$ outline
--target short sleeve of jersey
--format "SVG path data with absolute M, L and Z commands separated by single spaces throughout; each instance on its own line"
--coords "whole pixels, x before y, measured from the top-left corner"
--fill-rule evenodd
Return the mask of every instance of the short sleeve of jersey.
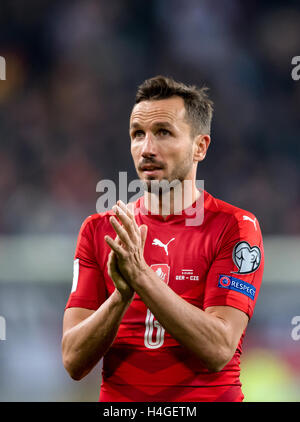
M 83 223 L 79 232 L 74 258 L 73 269 L 73 280 L 71 292 L 68 300 L 65 309 L 72 307 L 80 307 L 93 310 L 97 310 L 102 303 L 107 299 L 104 279 L 100 268 L 96 260 L 94 248 L 94 233 L 93 216 L 89 216 Z
M 224 232 L 220 239 L 215 258 L 210 268 L 206 281 L 203 307 L 204 309 L 210 306 L 230 306 L 238 309 L 246 313 L 250 319 L 252 316 L 262 280 L 264 264 L 264 254 L 262 236 L 258 221 L 252 214 L 247 213 L 247 215 L 233 215 Z

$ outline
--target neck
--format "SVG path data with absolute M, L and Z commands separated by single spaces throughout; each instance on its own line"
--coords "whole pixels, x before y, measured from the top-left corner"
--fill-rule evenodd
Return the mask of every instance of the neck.
M 144 193 L 144 205 L 148 211 L 149 211 L 153 214 L 158 214 L 164 217 L 164 218 L 171 214 L 180 214 L 185 209 L 189 207 L 199 198 L 200 194 L 199 190 L 196 187 L 194 180 L 185 180 L 179 183 L 167 191 L 159 194 L 146 191 Z

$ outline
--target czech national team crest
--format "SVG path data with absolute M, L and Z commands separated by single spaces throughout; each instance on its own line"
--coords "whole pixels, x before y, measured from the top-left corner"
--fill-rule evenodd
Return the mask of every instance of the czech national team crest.
M 151 265 L 152 270 L 167 284 L 169 283 L 170 268 L 169 265 L 165 264 L 155 264 Z
M 256 271 L 259 267 L 261 260 L 261 252 L 259 247 L 255 246 L 251 247 L 249 243 L 245 241 L 241 241 L 236 244 L 233 250 L 233 260 L 236 266 L 238 267 L 239 271 L 233 273 L 240 274 L 248 274 Z

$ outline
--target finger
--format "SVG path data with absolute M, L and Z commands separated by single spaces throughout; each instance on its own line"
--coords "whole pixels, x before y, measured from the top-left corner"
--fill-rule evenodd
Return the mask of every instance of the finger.
M 113 256 L 116 256 L 114 252 L 111 250 L 109 254 L 107 265 L 108 273 L 111 279 L 113 275 L 113 266 L 114 268 L 113 261 Z
M 134 203 L 128 203 L 126 206 L 126 207 L 129 211 L 129 212 L 131 215 L 132 220 L 136 230 L 138 230 L 139 225 L 138 227 L 136 220 L 135 219 L 135 212 Z
M 107 264 L 109 265 L 111 261 L 112 257 L 113 252 L 114 253 L 111 249 L 108 256 L 108 259 Z
M 124 244 L 119 237 L 117 233 L 115 239 L 114 239 L 117 243 L 118 244 L 121 246 L 126 246 Z
M 107 234 L 104 238 L 106 242 L 112 250 L 113 251 L 115 252 L 118 257 L 123 258 L 124 258 L 124 252 L 125 252 L 123 248 L 114 240 L 109 236 Z
M 129 212 L 129 214 L 130 212 L 133 217 L 134 215 L 134 203 L 132 202 L 130 202 L 126 204 L 126 207 Z
M 125 222 L 129 222 L 130 220 L 129 214 L 128 216 L 126 212 L 126 211 L 123 210 L 119 205 L 115 204 L 112 208 L 116 215 L 119 219 L 123 219 Z
M 141 235 L 142 245 L 143 251 L 144 249 L 144 248 L 147 236 L 148 228 L 149 227 L 145 225 L 141 225 L 143 226 L 140 226 L 140 231 Z
M 113 208 L 113 210 L 116 214 L 116 215 L 123 225 L 131 239 L 135 242 L 137 242 L 137 237 L 138 233 L 133 224 L 133 223 L 132 219 L 118 206 L 116 204 Z
M 134 225 L 136 230 L 138 230 L 138 226 L 135 220 L 134 211 L 134 203 L 129 203 L 126 205 L 122 202 L 124 201 L 119 200 L 118 202 L 117 200 L 117 204 L 131 220 L 132 221 Z
M 109 220 L 119 239 L 117 242 L 119 245 L 121 240 L 125 246 L 129 247 L 131 243 L 131 241 L 127 232 L 121 224 L 120 226 L 120 224 L 115 217 L 110 217 L 110 219 Z
M 114 251 L 111 250 L 111 251 L 109 255 L 108 263 L 108 267 L 111 272 L 111 273 L 115 272 L 117 263 L 117 257 Z
M 110 277 L 113 281 L 114 282 L 121 279 L 122 278 L 119 273 L 118 271 L 117 262 L 117 258 L 116 254 L 112 251 L 111 252 L 108 263 L 108 273 Z
M 108 257 L 107 266 L 110 267 L 112 266 L 112 263 L 115 257 L 116 260 L 116 255 L 114 251 L 112 250 L 111 249 Z
M 132 218 L 133 214 L 132 213 L 132 207 L 133 203 L 129 203 L 126 205 L 122 200 L 118 200 L 117 202 L 117 206 L 119 206 L 129 218 Z

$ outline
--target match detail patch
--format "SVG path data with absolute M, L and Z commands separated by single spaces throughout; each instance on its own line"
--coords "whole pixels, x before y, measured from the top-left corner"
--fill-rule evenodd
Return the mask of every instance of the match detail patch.
M 234 247 L 233 252 L 233 260 L 235 264 L 239 270 L 233 273 L 240 274 L 248 274 L 254 272 L 259 268 L 261 260 L 261 252 L 259 247 L 255 246 L 251 247 L 249 243 L 245 241 L 242 241 L 237 243 Z
M 170 267 L 166 264 L 153 264 L 152 263 L 151 268 L 167 285 L 169 283 Z
M 247 296 L 253 300 L 254 300 L 256 291 L 256 288 L 251 284 L 244 281 L 231 276 L 224 275 L 220 275 L 219 278 L 218 287 L 236 291 L 241 293 Z

